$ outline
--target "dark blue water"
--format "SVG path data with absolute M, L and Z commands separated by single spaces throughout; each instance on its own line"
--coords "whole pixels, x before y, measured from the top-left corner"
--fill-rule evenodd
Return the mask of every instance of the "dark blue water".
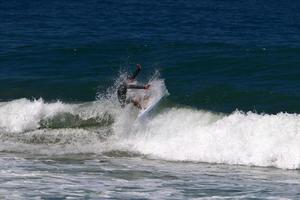
M 124 2 L 116 1 L 30 1 L 0 1 L 0 99 L 4 101 L 23 97 L 32 98 L 42 98 L 48 100 L 77 101 L 81 102 L 94 100 L 97 92 L 103 92 L 112 85 L 120 70 L 133 70 L 136 63 L 141 63 L 143 67 L 142 81 L 148 78 L 155 69 L 160 70 L 161 77 L 165 79 L 170 95 L 167 104 L 181 104 L 198 108 L 223 112 L 231 112 L 236 110 L 276 113 L 281 111 L 293 113 L 300 113 L 300 67 L 300 23 L 300 4 L 296 1 L 198 1 L 138 1 L 132 0 Z

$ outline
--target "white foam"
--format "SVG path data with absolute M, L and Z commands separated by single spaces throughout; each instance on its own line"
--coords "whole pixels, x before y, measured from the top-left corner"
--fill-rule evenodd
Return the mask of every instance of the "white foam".
M 275 115 L 235 112 L 229 115 L 220 114 L 188 108 L 176 108 L 166 109 L 144 122 L 134 121 L 137 114 L 132 108 L 122 110 L 113 105 L 98 101 L 84 104 L 64 104 L 60 102 L 46 103 L 42 99 L 32 101 L 25 99 L 21 99 L 8 102 L 0 103 L 1 146 L 0 151 L 16 151 L 49 154 L 80 153 L 101 153 L 116 150 L 121 150 L 140 153 L 155 158 L 167 160 L 235 164 L 255 166 L 271 166 L 288 169 L 300 169 L 300 114 L 279 113 Z M 37 130 L 40 120 L 55 116 L 58 112 L 68 112 L 79 115 L 84 118 L 96 117 L 106 112 L 114 113 L 115 121 L 111 127 L 88 129 L 73 129 Z M 12 134 L 5 135 L 5 131 Z M 30 131 L 20 135 L 23 131 Z
M 300 169 L 300 114 L 279 113 L 275 115 L 248 113 L 237 111 L 229 115 L 220 114 L 189 108 L 168 108 L 145 121 L 136 121 L 137 110 L 129 106 L 122 110 L 114 100 L 108 98 L 82 104 L 65 104 L 61 102 L 47 103 L 41 99 L 35 100 L 21 99 L 0 103 L 0 132 L 1 140 L 0 151 L 21 151 L 25 148 L 27 152 L 38 152 L 47 154 L 82 153 L 101 153 L 106 151 L 121 150 L 140 153 L 155 158 L 167 160 L 235 164 L 255 166 L 271 166 L 288 169 Z M 40 126 L 40 121 L 53 117 L 61 112 L 68 112 L 85 119 L 101 117 L 107 113 L 114 118 L 114 123 L 109 127 L 104 127 L 81 129 L 37 130 Z M 41 144 L 36 142 L 34 138 L 42 138 Z M 30 131 L 24 135 L 18 133 Z M 102 135 L 106 137 L 103 141 Z M 18 135 L 22 136 L 21 140 Z M 162 84 L 164 82 L 156 82 Z
M 78 128 L 74 129 L 62 128 L 64 129 L 59 129 L 37 130 L 27 132 L 22 134 L 10 135 L 10 137 L 6 135 L 2 135 L 0 142 L 0 151 L 11 152 L 17 152 L 37 154 L 46 155 L 54 155 L 75 154 L 94 153 L 99 154 L 104 151 L 110 149 L 106 145 L 105 141 L 99 135 L 99 131 L 87 130 Z
M 156 158 L 168 160 L 235 164 L 261 166 L 272 166 L 282 168 L 295 169 L 300 167 L 300 116 L 296 114 L 279 113 L 275 115 L 261 115 L 253 113 L 244 113 L 237 111 L 230 115 L 226 116 L 219 115 L 208 112 L 200 111 L 189 109 L 176 109 L 174 108 L 158 115 L 146 124 L 137 126 L 126 140 L 120 141 L 119 146 L 126 149 L 148 155 Z
M 60 102 L 50 103 L 45 103 L 42 99 L 34 100 L 29 100 L 24 98 L 7 102 L 0 102 L 0 128 L 1 132 L 13 132 L 17 133 L 37 129 L 39 125 L 40 120 L 49 118 L 60 112 L 65 112 L 72 109 L 71 107 L 64 104 Z
M 117 104 L 104 100 L 100 102 L 100 101 L 89 102 L 80 104 L 67 104 L 60 101 L 49 103 L 45 102 L 43 99 L 31 100 L 25 98 L 19 99 L 7 102 L 0 102 L 0 133 L 19 133 L 28 131 L 32 131 L 40 128 L 40 121 L 45 120 L 52 118 L 61 113 L 68 113 L 79 116 L 82 120 L 86 120 L 92 118 L 97 119 L 97 117 L 103 118 L 104 117 L 110 117 L 104 114 L 108 114 L 114 116 L 118 114 L 120 110 Z

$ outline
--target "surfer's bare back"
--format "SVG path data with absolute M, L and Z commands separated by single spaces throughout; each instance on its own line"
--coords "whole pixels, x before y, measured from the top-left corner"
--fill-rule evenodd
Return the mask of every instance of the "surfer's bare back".
M 139 102 L 133 98 L 127 98 L 127 89 L 147 89 L 151 86 L 149 85 L 141 85 L 133 84 L 137 76 L 141 70 L 141 68 L 142 68 L 140 64 L 138 64 L 137 63 L 135 72 L 131 75 L 127 76 L 127 78 L 119 85 L 117 89 L 117 93 L 118 99 L 122 108 L 124 108 L 126 104 L 133 103 L 137 108 L 142 109 L 142 108 Z

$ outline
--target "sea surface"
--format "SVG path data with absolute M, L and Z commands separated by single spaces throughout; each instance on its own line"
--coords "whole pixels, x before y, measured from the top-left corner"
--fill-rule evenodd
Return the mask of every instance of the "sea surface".
M 238 1 L 230 0 L 145 1 L 141 0 L 88 0 L 84 1 L 70 0 L 37 1 L 29 0 L 0 0 L 0 199 L 300 199 L 300 2 L 291 0 L 265 1 L 249 0 Z M 122 110 L 116 97 L 116 88 L 121 78 L 133 72 L 137 63 L 142 64 L 142 70 L 138 78 L 140 84 L 152 83 L 151 87 L 161 84 L 161 91 L 165 96 L 156 109 L 143 120 L 137 120 L 138 110 L 130 105 Z

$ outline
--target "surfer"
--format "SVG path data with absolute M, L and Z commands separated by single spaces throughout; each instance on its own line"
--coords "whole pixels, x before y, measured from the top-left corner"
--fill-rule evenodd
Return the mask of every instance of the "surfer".
M 133 103 L 133 105 L 140 109 L 142 109 L 142 107 L 138 100 L 134 98 L 127 98 L 127 89 L 147 89 L 151 86 L 149 85 L 137 85 L 132 83 L 136 80 L 135 79 L 141 70 L 141 66 L 142 65 L 138 64 L 136 65 L 136 69 L 134 73 L 126 78 L 118 87 L 117 89 L 117 93 L 118 99 L 120 103 L 122 108 L 124 108 L 126 104 Z

